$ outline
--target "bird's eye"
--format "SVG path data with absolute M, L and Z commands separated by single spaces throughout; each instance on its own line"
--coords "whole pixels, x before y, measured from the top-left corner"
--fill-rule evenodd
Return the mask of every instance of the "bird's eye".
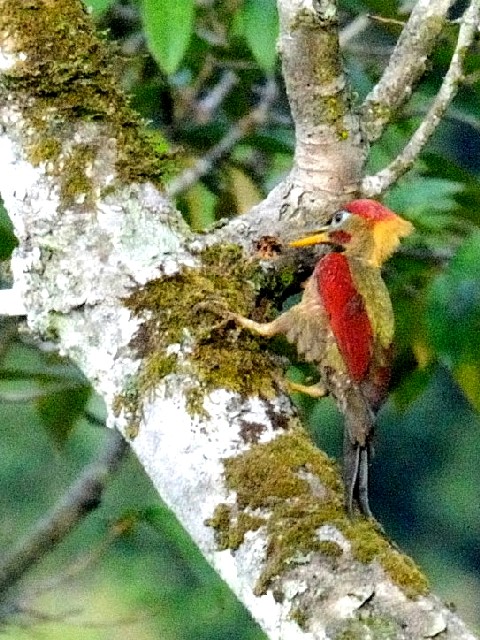
M 343 210 L 340 210 L 334 214 L 331 220 L 330 225 L 335 228 L 336 227 L 340 226 L 345 220 L 349 218 L 351 214 L 347 211 Z

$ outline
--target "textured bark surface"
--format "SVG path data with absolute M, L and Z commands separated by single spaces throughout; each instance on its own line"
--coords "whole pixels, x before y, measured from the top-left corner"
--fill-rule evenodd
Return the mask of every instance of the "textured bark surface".
M 126 307 L 123 299 L 150 280 L 167 278 L 201 264 L 204 244 L 235 242 L 251 256 L 256 240 L 263 235 L 292 236 L 323 219 L 327 212 L 358 192 L 366 149 L 361 137 L 359 118 L 351 111 L 349 92 L 338 57 L 336 3 L 316 0 L 279 0 L 281 30 L 280 47 L 298 140 L 292 172 L 253 211 L 202 240 L 194 239 L 162 191 L 147 181 L 128 179 L 118 166 L 122 153 L 121 128 L 110 127 L 108 113 L 99 122 L 75 120 L 55 102 L 46 103 L 36 88 L 33 48 L 22 29 L 22 19 L 29 20 L 34 9 L 36 22 L 43 27 L 42 40 L 49 40 L 42 14 L 61 21 L 68 8 L 70 26 L 76 11 L 85 30 L 87 22 L 80 3 L 33 0 L 16 12 L 16 2 L 0 0 L 0 29 L 0 65 L 3 76 L 0 97 L 0 189 L 20 243 L 12 261 L 15 295 L 21 294 L 32 334 L 57 341 L 60 352 L 74 360 L 107 403 L 110 426 L 126 433 L 131 426 L 131 413 L 118 399 L 128 397 L 143 363 L 130 343 L 142 320 Z M 473 638 L 456 615 L 426 591 L 422 576 L 366 521 L 346 522 L 342 509 L 337 470 L 308 441 L 295 419 L 288 398 L 277 388 L 278 366 L 265 374 L 271 383 L 253 393 L 238 392 L 234 383 L 208 387 L 193 360 L 196 345 L 192 327 L 184 326 L 180 338 L 166 347 L 176 365 L 140 400 L 141 422 L 131 445 L 162 498 L 170 506 L 204 554 L 273 639 L 373 637 L 373 632 L 388 638 Z M 45 119 L 56 122 L 55 153 L 39 153 L 39 139 L 45 139 Z M 302 532 L 301 513 L 308 534 L 283 547 L 282 534 L 291 533 L 293 524 Z M 65 180 L 73 169 L 89 180 L 65 194 Z M 282 471 L 274 487 L 257 470 Z M 76 38 L 74 29 L 56 34 L 56 47 L 62 51 L 62 38 Z M 72 52 L 65 59 L 66 69 L 77 62 Z M 288 491 L 280 492 L 282 476 L 290 480 Z M 192 390 L 196 392 L 197 408 L 191 410 Z M 82 48 L 75 40 L 69 51 Z M 396 574 L 392 562 L 403 568 Z

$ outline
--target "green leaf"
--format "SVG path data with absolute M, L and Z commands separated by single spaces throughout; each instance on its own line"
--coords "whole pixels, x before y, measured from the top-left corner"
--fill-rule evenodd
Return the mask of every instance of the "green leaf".
M 245 0 L 243 18 L 244 31 L 246 40 L 251 51 L 255 59 L 262 68 L 268 72 L 272 72 L 274 68 L 277 54 L 276 51 L 276 43 L 278 35 L 278 18 L 275 0 Z
M 462 191 L 463 187 L 461 183 L 445 179 L 425 177 L 417 174 L 402 180 L 393 187 L 385 198 L 385 203 L 395 211 L 403 215 L 405 214 L 415 224 L 434 229 L 442 229 L 449 221 L 449 216 L 457 207 L 455 197 Z
M 435 280 L 429 293 L 427 313 L 427 317 L 430 340 L 443 362 L 450 367 L 456 380 L 474 407 L 480 411 L 480 357 L 478 347 L 478 337 L 480 333 L 480 233 L 475 233 L 466 241 L 452 261 L 448 270 Z
M 109 7 L 113 0 L 84 0 L 85 5 L 92 10 L 94 14 L 99 14 L 105 11 Z
M 36 403 L 37 410 L 41 421 L 47 433 L 58 446 L 62 446 L 68 438 L 74 427 L 77 420 L 82 413 L 89 399 L 91 392 L 91 387 L 87 385 L 80 385 L 75 387 L 66 388 L 58 392 L 45 395 L 38 399 Z
M 206 229 L 215 222 L 215 205 L 217 201 L 217 197 L 205 186 L 200 182 L 191 187 L 188 191 L 179 201 L 178 205 L 185 218 L 193 230 L 198 231 L 202 231 Z
M 143 0 L 142 9 L 142 17 L 149 50 L 161 69 L 167 74 L 172 74 L 178 69 L 187 49 L 193 32 L 194 20 L 194 0 Z

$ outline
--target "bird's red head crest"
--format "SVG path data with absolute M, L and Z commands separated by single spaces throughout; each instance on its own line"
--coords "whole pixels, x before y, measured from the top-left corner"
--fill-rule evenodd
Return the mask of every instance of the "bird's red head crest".
M 345 204 L 341 209 L 334 213 L 327 223 L 315 233 L 307 237 L 290 243 L 290 245 L 299 247 L 317 243 L 341 244 L 348 255 L 359 257 L 373 266 L 380 267 L 387 258 L 392 254 L 399 244 L 401 238 L 410 234 L 413 229 L 412 224 L 402 218 L 380 203 L 369 199 L 358 199 Z
M 399 217 L 392 211 L 380 203 L 376 201 L 368 199 L 359 199 L 350 202 L 343 206 L 344 210 L 361 217 L 367 221 L 371 221 L 373 223 L 387 221 L 393 221 Z

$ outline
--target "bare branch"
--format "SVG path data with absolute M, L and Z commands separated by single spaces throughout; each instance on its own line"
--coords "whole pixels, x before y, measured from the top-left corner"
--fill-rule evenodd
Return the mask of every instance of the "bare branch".
M 453 0 L 418 0 L 403 31 L 382 77 L 367 97 L 361 108 L 362 127 L 368 141 L 374 141 L 380 137 L 384 129 L 391 119 L 394 112 L 410 97 L 414 85 L 425 71 L 427 60 L 443 27 L 449 7 L 453 4 Z
M 341 31 L 339 35 L 339 43 L 342 48 L 347 46 L 350 42 L 350 41 L 354 39 L 368 27 L 369 23 L 369 18 L 366 14 L 361 14 L 354 19 L 344 27 Z
M 368 14 L 368 18 L 373 21 L 378 23 L 379 24 L 392 25 L 404 27 L 405 25 L 405 21 L 403 21 L 391 18 L 384 17 L 376 14 Z
M 172 199 L 182 194 L 206 175 L 223 159 L 229 154 L 240 140 L 251 133 L 267 121 L 271 107 L 277 95 L 277 88 L 274 79 L 269 79 L 263 89 L 259 105 L 233 126 L 221 140 L 200 159 L 196 163 L 193 167 L 186 170 L 168 185 L 168 192 Z
M 210 121 L 215 113 L 224 101 L 232 89 L 238 82 L 238 76 L 232 70 L 227 70 L 222 75 L 218 83 L 209 91 L 207 95 L 197 101 L 194 108 L 196 120 L 199 124 L 204 124 Z
M 446 110 L 456 94 L 463 77 L 463 69 L 465 56 L 475 37 L 480 20 L 480 7 L 478 1 L 474 0 L 465 12 L 460 27 L 457 44 L 448 70 L 440 88 L 425 118 L 403 150 L 390 165 L 375 175 L 365 177 L 362 184 L 363 194 L 369 197 L 379 195 L 388 189 L 402 175 L 411 168 L 429 139 L 439 125 Z
M 76 557 L 68 564 L 61 567 L 59 571 L 52 576 L 48 576 L 43 580 L 36 580 L 34 584 L 22 590 L 21 599 L 23 603 L 31 602 L 46 592 L 55 590 L 78 577 L 88 569 L 98 564 L 114 541 L 125 534 L 125 528 L 122 523 L 114 522 L 108 529 L 105 536 L 98 541 L 94 546 L 89 547 L 87 551 Z
M 102 494 L 111 475 L 117 468 L 127 449 L 127 444 L 119 434 L 114 432 L 106 448 L 98 458 L 86 468 L 82 474 L 68 489 L 51 511 L 41 520 L 34 527 L 2 561 L 0 565 L 0 600 L 5 600 L 8 593 L 33 565 L 42 560 L 45 555 L 53 550 L 69 533 L 72 529 L 92 511 L 98 507 Z

